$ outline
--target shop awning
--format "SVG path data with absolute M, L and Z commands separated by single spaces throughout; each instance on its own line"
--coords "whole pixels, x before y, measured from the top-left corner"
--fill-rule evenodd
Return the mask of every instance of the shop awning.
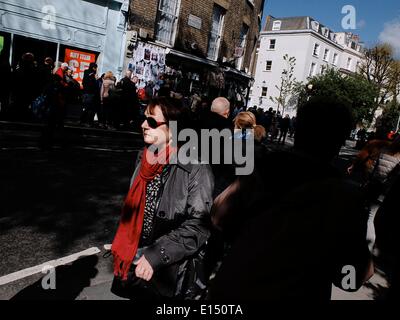
M 167 54 L 169 54 L 184 58 L 201 63 L 209 65 L 215 67 L 219 67 L 219 64 L 216 62 L 206 59 L 190 54 L 179 51 L 172 49 L 171 48 Z
M 224 72 L 229 72 L 239 76 L 247 78 L 249 80 L 253 79 L 253 77 L 244 72 L 238 70 L 230 67 L 225 67 L 223 68 Z

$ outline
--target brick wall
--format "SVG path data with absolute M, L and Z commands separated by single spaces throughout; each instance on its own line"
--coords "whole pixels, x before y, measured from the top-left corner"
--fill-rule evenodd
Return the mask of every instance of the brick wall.
M 222 62 L 222 58 L 233 59 L 235 47 L 239 45 L 240 41 L 239 37 L 243 23 L 247 24 L 249 28 L 247 39 L 246 53 L 244 59 L 243 67 L 249 68 L 255 50 L 254 50 L 259 33 L 259 18 L 260 8 L 264 1 L 262 0 L 254 0 L 254 6 L 250 5 L 248 0 L 181 0 L 180 13 L 178 23 L 177 36 L 175 42 L 175 49 L 206 57 L 212 22 L 212 14 L 215 3 L 227 8 L 224 23 L 224 31 L 221 43 L 219 58 Z M 130 8 L 130 30 L 137 30 L 143 27 L 149 34 L 150 39 L 154 38 L 155 21 L 157 16 L 158 0 L 132 0 Z M 201 31 L 188 25 L 188 19 L 190 14 L 198 17 L 202 19 L 202 26 Z M 192 43 L 196 44 L 194 48 L 190 48 Z

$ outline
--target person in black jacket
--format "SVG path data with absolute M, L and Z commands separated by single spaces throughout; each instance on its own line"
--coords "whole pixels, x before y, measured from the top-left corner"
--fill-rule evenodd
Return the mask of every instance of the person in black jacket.
M 233 124 L 230 118 L 230 101 L 223 97 L 219 97 L 214 99 L 211 105 L 211 109 L 209 112 L 205 112 L 202 116 L 200 126 L 201 129 L 216 130 L 220 133 L 230 131 L 229 135 L 232 135 L 233 128 Z M 224 146 L 221 142 L 221 146 L 219 150 L 219 157 L 220 163 L 212 163 L 213 155 L 212 146 L 210 142 L 209 157 L 209 162 L 211 165 L 215 179 L 214 198 L 225 189 L 229 184 L 233 182 L 234 177 L 233 166 L 230 164 L 224 164 Z
M 290 126 L 290 118 L 288 114 L 285 117 L 280 120 L 279 128 L 280 130 L 280 135 L 278 141 L 278 143 L 282 143 L 284 145 Z
M 87 123 L 93 125 L 94 118 L 95 114 L 99 109 L 100 95 L 100 90 L 98 86 L 96 77 L 97 71 L 97 63 L 90 63 L 89 68 L 84 71 L 84 75 L 82 83 L 83 87 L 83 97 L 82 95 L 83 103 L 83 109 L 81 117 L 81 123 Z
M 11 87 L 9 81 L 10 83 L 11 73 L 11 67 L 5 50 L 3 49 L 0 53 L 0 89 L 1 87 L 0 94 L 0 116 L 5 115 L 8 111 L 10 96 L 10 91 Z
M 180 107 L 167 98 L 156 98 L 150 102 L 145 112 L 146 119 L 142 125 L 144 140 L 146 147 L 139 155 L 131 182 L 131 188 L 126 198 L 120 223 L 112 245 L 115 278 L 112 287 L 112 293 L 135 300 L 148 299 L 199 299 L 205 292 L 206 277 L 202 266 L 206 242 L 210 234 L 211 223 L 209 214 L 212 203 L 213 176 L 209 165 L 193 164 L 182 164 L 177 155 L 178 150 L 174 148 L 170 136 L 169 121 L 176 121 L 181 125 Z M 151 148 L 158 147 L 157 153 Z
M 120 106 L 117 106 L 118 109 L 116 114 L 115 121 L 115 127 L 118 129 L 122 121 L 124 129 L 129 129 L 132 121 L 137 121 L 139 118 L 140 107 L 138 97 L 136 90 L 136 85 L 131 79 L 132 71 L 127 71 L 124 78 L 123 77 L 117 85 L 117 88 L 121 90 L 120 102 Z
M 347 105 L 342 104 L 333 98 L 313 98 L 298 110 L 294 150 L 287 152 L 275 152 L 265 156 L 256 176 L 239 178 L 224 195 L 222 199 L 216 199 L 212 211 L 213 224 L 224 233 L 230 234 L 232 245 L 211 285 L 209 297 L 211 300 L 234 301 L 278 300 L 305 300 L 313 301 L 330 300 L 332 284 L 349 291 L 355 291 L 374 273 L 366 238 L 368 213 L 364 206 L 364 199 L 357 185 L 344 179 L 331 163 L 350 133 L 353 124 L 350 110 Z M 315 137 L 314 132 L 321 132 L 325 128 L 327 135 Z M 326 115 L 326 122 L 317 121 L 320 113 Z

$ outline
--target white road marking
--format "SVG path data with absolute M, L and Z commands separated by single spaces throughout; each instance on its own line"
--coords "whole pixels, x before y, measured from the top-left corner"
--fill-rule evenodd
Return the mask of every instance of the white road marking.
M 97 254 L 101 252 L 97 247 L 93 247 L 78 253 L 73 254 L 69 256 L 54 260 L 29 268 L 25 269 L 0 277 L 0 285 L 2 285 L 19 280 L 26 277 L 39 273 L 45 270 L 46 266 L 51 266 L 55 268 L 61 265 L 64 265 L 75 261 L 83 257 Z
M 110 244 L 106 244 L 105 246 L 104 244 L 104 249 L 107 250 L 111 250 L 112 245 Z

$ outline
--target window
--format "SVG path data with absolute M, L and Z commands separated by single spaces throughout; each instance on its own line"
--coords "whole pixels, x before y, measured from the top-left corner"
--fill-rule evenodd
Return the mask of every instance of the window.
M 275 50 L 276 44 L 276 39 L 272 39 L 270 40 L 269 49 L 271 50 Z
M 322 33 L 325 37 L 329 37 L 329 29 L 325 27 L 322 28 Z
M 321 65 L 320 70 L 320 74 L 322 74 L 326 71 L 327 67 L 326 65 Z
M 316 43 L 314 47 L 313 54 L 314 56 L 318 57 L 319 55 L 320 45 Z
M 180 5 L 180 0 L 160 0 L 158 10 L 156 28 L 156 40 L 169 45 L 173 45 L 174 43 L 175 37 Z
M 266 64 L 266 71 L 271 71 L 272 69 L 272 61 L 267 61 Z
M 212 20 L 212 27 L 210 36 L 209 40 L 207 57 L 213 60 L 217 60 L 219 52 L 220 44 L 222 35 L 224 20 L 225 10 L 221 7 L 217 5 L 214 5 L 213 15 Z
M 316 65 L 316 63 L 312 63 L 311 66 L 309 74 L 309 77 L 311 77 L 315 75 Z
M 277 31 L 281 30 L 281 21 L 277 20 L 279 21 L 274 21 L 273 24 L 272 31 Z
M 312 21 L 311 24 L 312 29 L 317 32 L 319 32 L 319 30 L 320 24 L 316 21 Z
M 334 53 L 333 60 L 333 65 L 337 66 L 338 62 L 338 54 L 336 53 Z
M 348 58 L 347 63 L 347 69 L 350 70 L 351 70 L 352 62 L 352 58 Z
M 324 54 L 323 60 L 325 61 L 329 61 L 329 57 L 330 51 L 329 49 L 325 49 Z
M 261 96 L 263 97 L 267 97 L 268 89 L 267 87 L 262 87 L 262 92 Z
M 247 36 L 249 28 L 246 24 L 243 24 L 241 30 L 240 36 L 240 40 L 239 47 L 242 48 L 243 48 L 243 52 L 241 56 L 237 59 L 236 66 L 238 70 L 241 70 L 243 66 L 243 63 L 245 55 L 247 42 Z

